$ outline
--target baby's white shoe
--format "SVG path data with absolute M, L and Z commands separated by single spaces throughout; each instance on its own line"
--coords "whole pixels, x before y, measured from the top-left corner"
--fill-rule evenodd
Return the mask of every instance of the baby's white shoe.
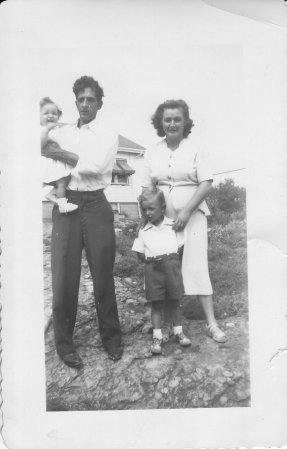
M 62 213 L 68 213 L 73 211 L 77 209 L 78 207 L 79 206 L 72 203 L 68 203 L 67 198 L 64 197 L 57 200 L 57 203 L 59 207 L 59 212 Z

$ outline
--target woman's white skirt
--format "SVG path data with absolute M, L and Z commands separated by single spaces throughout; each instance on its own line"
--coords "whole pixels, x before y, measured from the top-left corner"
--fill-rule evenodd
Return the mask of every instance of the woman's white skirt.
M 182 264 L 182 273 L 185 292 L 186 295 L 211 295 L 213 292 L 208 269 L 208 247 L 207 224 L 207 219 L 205 214 L 200 210 L 193 212 L 184 230 L 184 248 Z M 167 205 L 166 214 L 169 218 L 175 219 L 178 213 L 191 197 L 193 192 L 190 188 L 188 193 L 186 188 L 179 187 L 171 190 L 162 189 L 165 195 Z

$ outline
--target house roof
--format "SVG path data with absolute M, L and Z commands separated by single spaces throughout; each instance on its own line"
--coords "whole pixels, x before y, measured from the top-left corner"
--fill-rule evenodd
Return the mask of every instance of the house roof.
M 142 146 L 123 136 L 119 134 L 118 137 L 118 150 L 134 151 L 139 152 L 144 152 L 145 150 L 146 149 Z

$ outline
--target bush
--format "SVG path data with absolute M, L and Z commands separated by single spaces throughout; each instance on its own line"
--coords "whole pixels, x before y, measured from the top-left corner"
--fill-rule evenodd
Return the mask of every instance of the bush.
M 143 277 L 143 267 L 142 263 L 138 259 L 136 253 L 132 251 L 132 246 L 135 238 L 134 231 L 129 231 L 133 228 L 128 225 L 122 231 L 117 234 L 116 239 L 116 252 L 117 252 L 115 265 L 114 272 L 115 275 L 121 277 L 128 277 L 133 276 L 142 279 Z
M 226 225 L 234 219 L 241 220 L 245 219 L 246 213 L 246 190 L 242 187 L 236 186 L 232 179 L 225 179 L 225 181 L 221 182 L 217 185 L 212 187 L 212 189 L 207 199 L 208 205 L 212 214 L 209 219 L 209 224 L 217 224 Z
M 143 267 L 141 263 L 139 261 L 137 257 L 136 253 L 135 253 L 131 251 L 125 255 L 120 255 L 117 257 L 115 266 L 114 271 L 115 276 L 122 277 L 135 277 L 140 279 L 143 278 Z

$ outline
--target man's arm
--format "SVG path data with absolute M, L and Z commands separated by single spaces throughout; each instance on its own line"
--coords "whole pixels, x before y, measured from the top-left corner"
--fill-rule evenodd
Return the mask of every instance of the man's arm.
M 41 155 L 47 158 L 49 158 L 60 161 L 61 162 L 66 163 L 74 167 L 76 166 L 78 161 L 79 157 L 77 154 L 62 149 L 56 142 L 52 141 L 48 141 L 46 145 L 42 148 L 41 149 Z
M 107 171 L 115 157 L 117 152 L 117 141 L 113 145 L 109 146 L 107 144 L 106 148 L 103 144 L 103 151 L 95 153 L 91 147 L 87 152 L 84 147 L 82 149 L 80 158 L 76 167 L 72 173 L 76 175 L 78 174 L 85 175 L 92 175 L 104 173 L 106 171 Z

